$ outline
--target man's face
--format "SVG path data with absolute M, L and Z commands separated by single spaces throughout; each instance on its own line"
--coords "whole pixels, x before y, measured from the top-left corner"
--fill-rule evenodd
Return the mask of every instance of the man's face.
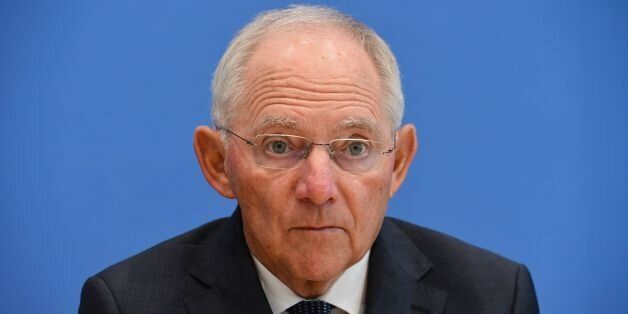
M 232 190 L 241 207 L 246 241 L 255 256 L 285 283 L 291 286 L 298 281 L 321 282 L 333 280 L 349 267 L 361 259 L 370 248 L 380 229 L 391 190 L 391 180 L 394 155 L 381 155 L 378 164 L 369 172 L 360 174 L 343 171 L 328 154 L 325 146 L 314 146 L 309 155 L 294 168 L 281 170 L 260 167 L 254 162 L 252 147 L 232 137 L 226 147 L 225 168 Z M 246 76 L 247 87 L 244 101 L 229 129 L 247 138 L 269 133 L 292 134 L 310 138 L 315 143 L 326 143 L 333 139 L 354 137 L 382 141 L 387 148 L 394 147 L 392 125 L 380 106 L 381 89 L 375 65 L 358 44 L 338 30 L 324 29 L 313 32 L 293 32 L 269 35 L 262 42 L 249 61 Z

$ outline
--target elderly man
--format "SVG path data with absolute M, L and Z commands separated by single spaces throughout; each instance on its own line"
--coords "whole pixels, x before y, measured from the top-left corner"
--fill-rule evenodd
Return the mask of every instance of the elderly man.
M 537 313 L 538 309 L 533 285 L 526 267 L 442 234 L 385 216 L 388 202 L 402 184 L 417 148 L 415 130 L 412 125 L 400 126 L 403 110 L 403 98 L 396 61 L 388 46 L 368 27 L 339 12 L 324 7 L 294 6 L 287 9 L 263 13 L 241 31 L 230 44 L 215 73 L 213 84 L 213 120 L 216 128 L 198 127 L 194 135 L 194 147 L 204 175 L 211 186 L 223 196 L 237 199 L 239 205 L 231 217 L 214 221 L 150 249 L 89 278 L 83 289 L 80 313 L 489 313 Z

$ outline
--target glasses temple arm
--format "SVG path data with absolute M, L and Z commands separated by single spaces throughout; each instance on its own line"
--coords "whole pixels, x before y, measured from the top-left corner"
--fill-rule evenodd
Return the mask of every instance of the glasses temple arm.
M 246 143 L 250 145 L 255 145 L 252 141 L 242 137 L 239 135 L 226 128 L 225 128 L 218 126 L 217 125 L 216 130 L 220 131 L 222 130 L 227 132 L 228 133 L 233 135 L 242 140 Z
M 383 152 L 382 154 L 386 154 L 390 153 L 396 149 L 396 141 L 397 139 L 396 132 L 394 132 L 393 143 L 393 147 L 388 150 Z

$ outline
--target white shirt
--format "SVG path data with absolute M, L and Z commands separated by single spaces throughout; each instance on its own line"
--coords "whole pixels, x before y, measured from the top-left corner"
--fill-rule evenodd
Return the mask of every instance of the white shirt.
M 346 313 L 351 314 L 360 314 L 364 313 L 366 281 L 370 251 L 368 251 L 362 259 L 343 272 L 340 276 L 325 293 L 317 298 L 333 305 L 336 307 L 331 313 L 338 314 Z M 252 255 L 264 291 L 271 308 L 274 314 L 283 314 L 288 308 L 305 299 L 296 294 L 265 267 L 256 257 Z

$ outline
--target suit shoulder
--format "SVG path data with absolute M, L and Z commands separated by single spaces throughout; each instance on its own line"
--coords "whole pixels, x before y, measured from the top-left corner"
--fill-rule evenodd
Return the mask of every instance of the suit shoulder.
M 210 222 L 160 243 L 135 255 L 121 261 L 101 271 L 96 276 L 101 278 L 109 284 L 114 286 L 119 282 L 123 280 L 128 281 L 134 278 L 149 278 L 161 275 L 166 276 L 171 276 L 188 271 L 199 252 L 199 247 L 209 246 L 219 242 L 222 235 L 222 229 L 227 222 L 229 218 L 222 218 Z
M 425 283 L 447 292 L 447 304 L 444 312 L 463 313 L 504 313 L 508 312 L 523 313 L 538 313 L 538 306 L 532 280 L 526 266 L 443 233 L 419 226 L 394 218 L 389 218 L 390 222 L 394 224 L 432 264 L 432 268 L 423 279 Z
M 497 266 L 511 268 L 516 268 L 519 264 L 509 259 L 495 253 L 468 243 L 464 241 L 444 233 L 420 226 L 395 218 L 388 218 L 391 222 L 399 228 L 421 252 L 423 252 L 436 266 L 441 265 L 441 267 L 454 263 L 459 266 L 467 263 L 471 264 L 475 267 L 483 265 L 490 266 Z
M 423 282 L 447 292 L 447 299 L 446 312 L 494 313 L 511 312 L 521 299 L 522 308 L 530 308 L 529 313 L 538 313 L 538 310 L 534 311 L 536 304 L 536 299 L 531 279 L 525 266 L 497 254 L 470 244 L 446 234 L 400 220 L 392 218 L 389 220 L 402 231 L 414 245 L 432 263 L 432 268 L 424 275 Z
M 116 308 L 121 312 L 172 313 L 180 313 L 184 307 L 183 302 L 183 296 L 190 291 L 195 291 L 203 285 L 189 275 L 190 269 L 198 263 L 198 257 L 205 252 L 207 247 L 214 247 L 220 243 L 227 232 L 228 218 L 224 218 L 213 221 L 187 232 L 158 244 L 142 252 L 117 263 L 100 272 L 86 281 L 83 288 L 80 308 L 86 313 L 91 313 L 90 309 L 112 309 L 111 313 L 117 313 Z

